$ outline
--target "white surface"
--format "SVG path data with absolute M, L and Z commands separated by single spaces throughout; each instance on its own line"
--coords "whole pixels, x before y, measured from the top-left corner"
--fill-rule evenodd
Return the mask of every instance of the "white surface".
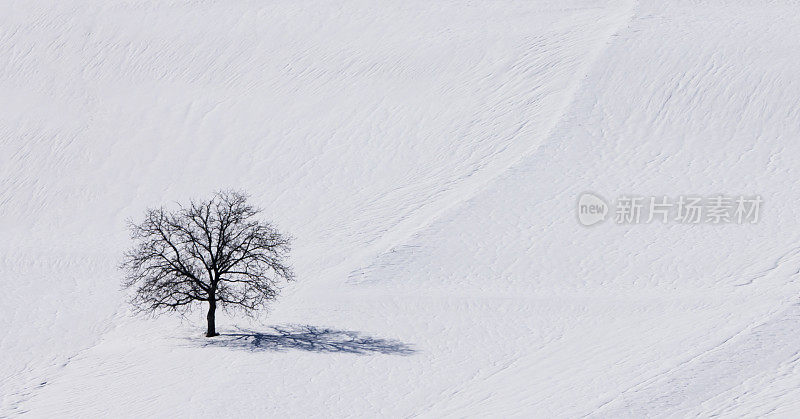
M 800 327 L 797 302 L 800 243 L 796 227 L 800 146 L 800 6 L 797 2 L 553 1 L 524 2 L 199 2 L 3 2 L 0 24 L 0 230 L 1 317 L 5 326 L 0 339 L 0 416 L 27 412 L 35 416 L 417 416 L 724 416 L 791 415 L 798 406 Z M 116 266 L 128 242 L 124 219 L 139 216 L 146 207 L 202 195 L 222 187 L 245 188 L 273 221 L 296 237 L 294 259 L 298 275 L 260 324 L 223 317 L 222 332 L 268 334 L 259 341 L 224 336 L 206 345 L 201 313 L 188 319 L 130 317 Z M 766 202 L 758 225 L 579 225 L 573 212 L 577 197 L 587 189 L 608 198 L 623 194 L 761 194 Z M 314 338 L 302 334 L 301 324 L 334 331 Z M 280 338 L 272 326 L 295 334 Z

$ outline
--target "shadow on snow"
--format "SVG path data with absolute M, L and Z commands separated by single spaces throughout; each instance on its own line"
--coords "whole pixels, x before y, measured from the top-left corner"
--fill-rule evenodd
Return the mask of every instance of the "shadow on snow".
M 293 349 L 324 353 L 383 354 L 409 355 L 415 352 L 409 345 L 396 340 L 377 338 L 363 335 L 357 331 L 338 330 L 305 325 L 300 326 L 293 325 L 289 326 L 272 326 L 274 332 L 270 333 L 247 330 L 242 330 L 238 333 L 222 333 L 216 337 L 208 339 L 196 340 L 204 347 L 224 347 L 256 351 L 280 351 Z

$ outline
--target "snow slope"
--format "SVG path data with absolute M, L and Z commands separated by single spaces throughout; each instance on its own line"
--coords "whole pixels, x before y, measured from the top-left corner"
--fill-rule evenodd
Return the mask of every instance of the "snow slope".
M 571 1 L 466 3 L 454 2 L 121 2 L 5 2 L 0 22 L 0 91 L 4 92 L 0 117 L 0 273 L 8 287 L 0 298 L 0 314 L 8 326 L 1 339 L 0 415 L 69 416 L 495 416 L 790 415 L 797 405 L 799 243 L 793 225 L 799 173 L 792 162 L 800 153 L 799 4 L 795 2 L 639 1 Z M 279 226 L 295 235 L 297 277 L 261 324 L 231 318 L 220 322 L 228 335 L 209 342 L 199 335 L 202 317 L 145 319 L 129 316 L 115 265 L 126 246 L 125 218 L 139 216 L 145 207 L 201 195 L 222 187 L 246 188 Z M 757 225 L 578 225 L 574 213 L 576 198 L 587 189 L 602 195 L 761 194 L 767 203 Z

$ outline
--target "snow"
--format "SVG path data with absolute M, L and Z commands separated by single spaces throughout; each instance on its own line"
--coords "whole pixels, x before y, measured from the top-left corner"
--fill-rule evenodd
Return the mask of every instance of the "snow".
M 0 315 L 6 327 L 0 338 L 0 416 L 132 416 L 449 417 L 792 416 L 800 404 L 799 310 L 800 236 L 795 229 L 800 128 L 799 3 L 792 1 L 605 1 L 395 2 L 341 1 L 309 2 L 117 1 L 69 2 L 4 1 L 0 24 L 0 275 L 6 288 L 0 296 Z M 125 219 L 140 217 L 146 207 L 202 196 L 226 186 L 246 189 L 273 222 L 296 238 L 293 259 L 299 277 L 259 321 L 225 317 L 217 321 L 223 337 L 203 339 L 203 316 L 144 318 L 130 314 L 117 265 L 129 244 Z M 608 199 L 621 195 L 760 194 L 766 202 L 758 224 L 579 224 L 575 216 L 576 199 L 586 190 Z

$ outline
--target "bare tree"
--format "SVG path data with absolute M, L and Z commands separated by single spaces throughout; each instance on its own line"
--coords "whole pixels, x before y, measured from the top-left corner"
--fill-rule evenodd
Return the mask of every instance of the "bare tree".
M 268 223 L 255 220 L 260 211 L 247 203 L 247 196 L 241 192 L 225 191 L 215 193 L 211 199 L 204 201 L 193 201 L 172 211 L 163 208 L 149 209 L 142 223 L 130 223 L 131 236 L 136 243 L 125 255 L 122 267 L 127 273 L 123 286 L 136 289 L 130 302 L 140 311 L 155 313 L 169 311 L 186 312 L 197 302 L 208 303 L 206 337 L 216 336 L 215 315 L 218 304 L 222 309 L 241 310 L 248 314 L 263 307 L 277 296 L 279 280 L 293 280 L 294 275 L 287 261 L 290 248 L 290 238 L 281 234 Z

